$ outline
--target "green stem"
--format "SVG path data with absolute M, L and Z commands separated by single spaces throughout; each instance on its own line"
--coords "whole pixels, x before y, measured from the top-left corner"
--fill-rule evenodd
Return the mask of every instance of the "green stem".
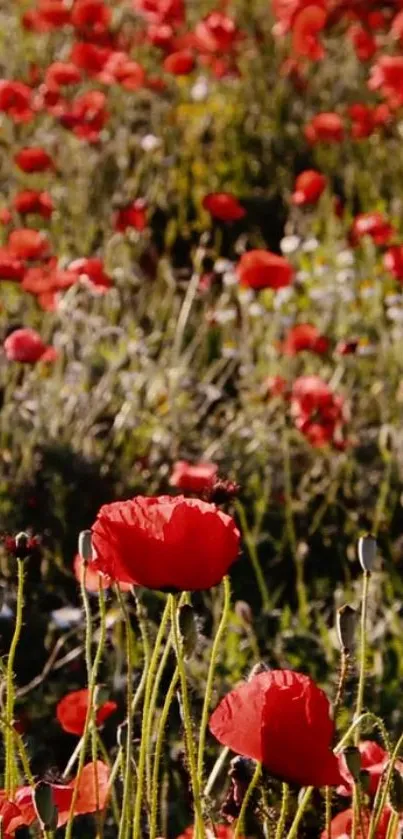
M 150 838 L 155 839 L 157 831 L 158 795 L 159 789 L 159 776 L 162 750 L 166 724 L 170 708 L 174 697 L 179 676 L 179 669 L 177 665 L 173 674 L 165 699 L 158 725 L 154 760 L 152 777 L 151 794 Z
M 387 831 L 386 835 L 386 839 L 395 839 L 397 833 L 397 829 L 399 821 L 399 816 L 397 813 L 393 812 L 390 817 Z
M 282 839 L 284 831 L 288 810 L 289 794 L 289 788 L 288 784 L 284 783 L 282 785 L 282 799 L 281 806 L 280 815 L 276 830 L 275 839 Z
M 309 623 L 309 612 L 307 595 L 304 577 L 304 561 L 302 556 L 298 556 L 298 551 L 297 538 L 294 524 L 292 495 L 293 491 L 291 466 L 288 435 L 288 431 L 285 425 L 283 433 L 283 459 L 284 481 L 286 529 L 289 544 L 292 554 L 294 563 L 296 578 L 296 587 L 298 602 L 298 610 L 299 616 L 302 626 L 306 628 Z
M 126 675 L 127 683 L 127 718 L 126 741 L 126 751 L 124 763 L 123 794 L 121 816 L 119 827 L 118 839 L 127 839 L 131 819 L 132 781 L 132 751 L 133 729 L 132 719 L 133 719 L 132 709 L 133 699 L 133 662 L 134 656 L 132 632 L 130 617 L 123 597 L 117 585 L 116 592 L 125 625 L 126 643 L 126 661 L 127 671 Z
M 244 826 L 245 815 L 252 795 L 260 780 L 262 769 L 262 763 L 257 763 L 254 773 L 246 792 L 243 800 L 238 820 L 234 832 L 234 839 L 239 839 Z
M 179 673 L 181 688 L 183 719 L 186 740 L 188 764 L 192 788 L 193 796 L 195 823 L 195 839 L 205 839 L 205 832 L 203 820 L 201 796 L 196 761 L 195 746 L 193 738 L 193 733 L 184 656 L 178 625 L 177 604 L 177 598 L 173 595 L 169 595 L 171 607 L 171 617 L 173 637 Z M 133 837 L 133 839 L 139 839 L 139 837 Z
M 250 560 L 252 564 L 261 598 L 264 611 L 269 611 L 271 603 L 269 591 L 261 568 L 257 549 L 255 537 L 249 528 L 244 507 L 240 501 L 236 499 L 235 504 L 241 527 L 242 536 L 246 546 Z
M 224 604 L 220 622 L 216 633 L 211 652 L 210 661 L 205 691 L 200 728 L 198 754 L 197 771 L 200 787 L 202 787 L 203 781 L 203 770 L 205 743 L 209 716 L 209 711 L 212 695 L 216 661 L 222 637 L 227 624 L 231 602 L 231 590 L 229 577 L 225 576 L 223 581 L 224 591 Z
M 368 834 L 368 839 L 374 839 L 377 833 L 378 827 L 382 812 L 385 806 L 388 792 L 392 780 L 392 776 L 395 764 L 399 756 L 399 752 L 402 747 L 403 741 L 403 733 L 396 744 L 391 756 L 385 778 L 379 798 L 378 806 L 376 806 L 378 796 L 376 796 L 371 817 Z M 381 786 L 379 786 L 377 793 L 378 793 Z
M 286 839 L 295 839 L 298 834 L 298 829 L 306 808 L 308 805 L 312 795 L 314 787 L 306 787 L 305 792 L 299 805 L 290 828 L 287 834 Z
M 109 771 L 109 786 L 111 793 L 111 806 L 116 825 L 118 825 L 120 820 L 120 816 L 119 805 L 116 792 L 113 781 L 111 781 L 112 767 L 108 752 L 97 729 L 97 745 L 99 749 L 101 755 L 104 762 L 108 767 Z
M 230 748 L 225 747 L 221 752 L 213 767 L 209 777 L 206 784 L 204 791 L 204 796 L 207 797 L 209 796 L 216 781 L 221 771 L 230 752 Z
M 14 665 L 16 652 L 20 637 L 22 628 L 22 624 L 24 600 L 24 563 L 22 559 L 17 559 L 18 571 L 17 599 L 16 610 L 15 625 L 7 662 L 6 681 L 6 688 L 7 692 L 6 705 L 5 762 L 5 793 L 7 798 L 13 800 L 17 784 L 16 777 L 16 767 L 14 751 L 14 737 L 13 724 L 15 697 L 14 676 Z
M 366 665 L 366 633 L 367 615 L 368 595 L 370 575 L 369 571 L 364 571 L 361 616 L 360 658 L 360 668 L 358 689 L 355 716 L 355 720 L 361 716 L 363 707 Z M 354 739 L 354 744 L 358 745 L 360 737 L 360 726 L 358 725 L 355 730 Z

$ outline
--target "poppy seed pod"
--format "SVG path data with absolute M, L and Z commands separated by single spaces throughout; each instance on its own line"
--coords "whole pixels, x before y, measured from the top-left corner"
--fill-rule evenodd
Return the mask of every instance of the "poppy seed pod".
M 353 778 L 356 782 L 360 780 L 361 766 L 361 757 L 359 749 L 355 746 L 347 746 L 343 751 L 343 756 L 345 760 L 347 767 Z
M 92 535 L 90 530 L 85 530 L 80 532 L 79 536 L 78 545 L 78 552 L 80 556 L 81 556 L 85 563 L 90 562 L 93 558 L 92 539 Z
M 364 572 L 370 573 L 373 569 L 376 558 L 377 548 L 377 543 L 375 537 L 369 534 L 359 538 L 358 545 L 358 556 L 360 564 Z
M 403 811 L 403 779 L 399 771 L 395 767 L 392 775 L 392 779 L 389 790 L 389 803 L 392 808 L 396 813 L 401 814 Z
M 336 623 L 337 634 L 340 646 L 343 652 L 349 654 L 353 652 L 355 644 L 356 616 L 356 611 L 347 604 L 345 604 L 337 610 Z

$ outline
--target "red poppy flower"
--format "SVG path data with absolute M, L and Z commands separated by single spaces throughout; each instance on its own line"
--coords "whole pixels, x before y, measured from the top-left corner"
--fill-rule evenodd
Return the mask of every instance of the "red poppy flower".
M 32 89 L 22 82 L 14 81 L 0 80 L 0 111 L 5 113 L 16 123 L 29 122 L 33 116 L 33 111 L 31 105 Z
M 112 280 L 105 271 L 102 259 L 94 257 L 91 258 L 80 258 L 75 260 L 69 264 L 68 269 L 71 272 L 76 274 L 76 276 L 87 280 L 100 291 L 109 289 L 113 284 Z
M 137 199 L 132 203 L 118 210 L 115 215 L 113 220 L 114 230 L 121 232 L 125 232 L 128 227 L 136 229 L 141 232 L 146 228 L 148 217 L 147 204 L 144 199 Z
M 36 213 L 40 215 L 44 218 L 50 218 L 54 209 L 54 205 L 51 197 L 49 193 L 45 191 L 25 190 L 18 193 L 13 200 L 13 205 L 15 210 L 22 215 L 30 213 Z
M 50 347 L 43 342 L 38 332 L 29 328 L 22 328 L 14 331 L 6 338 L 3 345 L 7 360 L 33 364 L 40 360 L 42 361 L 53 360 L 49 351 L 55 352 L 53 347 Z
M 67 128 L 71 129 L 75 135 L 90 142 L 96 142 L 99 138 L 100 131 L 104 128 L 109 116 L 106 107 L 106 97 L 103 92 L 93 90 L 79 96 L 72 102 L 71 106 L 63 111 L 60 117 L 61 123 Z
M 61 726 L 65 732 L 81 737 L 84 731 L 88 705 L 89 690 L 87 688 L 80 690 L 71 692 L 64 697 L 58 704 L 56 710 L 56 716 Z M 116 702 L 112 701 L 105 701 L 96 710 L 95 720 L 98 727 L 102 725 L 117 708 Z
M 7 226 L 12 220 L 12 215 L 10 211 L 7 207 L 3 207 L 0 211 L 0 224 Z
M 361 758 L 361 769 L 366 771 L 369 777 L 369 785 L 368 792 L 370 796 L 375 796 L 382 776 L 389 763 L 389 754 L 374 741 L 366 740 L 360 742 L 358 746 Z M 354 784 L 354 780 L 348 769 L 343 755 L 339 755 L 339 760 L 340 768 L 345 780 L 343 784 L 336 790 L 338 794 L 344 796 L 349 796 L 353 794 Z M 403 772 L 403 762 L 397 761 L 395 765 L 397 770 L 401 773 Z
M 327 178 L 322 174 L 315 170 L 305 170 L 297 176 L 294 187 L 294 191 L 292 195 L 292 202 L 297 205 L 313 204 L 317 202 L 327 186 Z
M 375 244 L 379 246 L 388 244 L 396 232 L 392 224 L 379 212 L 363 213 L 356 216 L 353 222 L 350 232 L 350 240 L 352 245 L 358 245 L 360 241 L 364 236 L 368 236 L 372 238 Z
M 306 350 L 322 355 L 328 351 L 329 347 L 329 340 L 319 332 L 316 326 L 306 323 L 296 325 L 290 329 L 281 348 L 285 354 L 291 356 Z
M 233 828 L 227 825 L 219 824 L 214 824 L 214 832 L 209 830 L 206 826 L 206 839 L 234 839 L 234 832 Z M 181 834 L 176 839 L 194 839 L 195 835 L 194 827 L 190 826 Z M 239 839 L 244 839 L 246 838 L 240 835 Z
M 213 505 L 197 499 L 188 499 L 180 496 L 138 497 L 131 500 L 102 506 L 92 530 L 95 555 L 94 566 L 115 580 L 144 586 L 155 590 L 200 590 L 207 589 L 219 583 L 238 556 L 240 534 L 232 518 Z
M 266 397 L 282 397 L 286 396 L 288 388 L 288 384 L 287 380 L 283 377 L 279 375 L 276 375 L 267 377 L 263 383 L 262 388 L 263 395 Z
M 184 0 L 131 0 L 135 10 L 144 14 L 151 20 L 161 23 L 177 24 L 183 24 L 185 17 L 185 9 Z
M 379 90 L 397 104 L 401 104 L 403 100 L 403 56 L 395 55 L 396 56 L 381 55 L 371 68 L 370 78 L 368 82 L 368 87 L 372 90 Z
M 39 0 L 36 9 L 24 14 L 22 20 L 25 28 L 41 32 L 45 32 L 62 27 L 69 23 L 71 13 L 69 5 L 63 0 Z
M 390 32 L 393 37 L 398 40 L 402 43 L 403 41 L 403 9 L 399 12 L 398 12 L 394 18 L 390 27 Z
M 270 251 L 257 249 L 249 251 L 243 254 L 237 266 L 237 271 L 241 286 L 246 286 L 258 290 L 266 288 L 278 289 L 289 285 L 292 283 L 294 271 L 292 267 L 285 258 Z
M 337 444 L 341 443 L 341 434 L 345 418 L 343 402 L 340 396 L 336 396 L 323 379 L 314 375 L 306 375 L 296 379 L 293 385 L 291 393 L 291 411 L 296 427 L 314 447 L 320 447 L 330 443 Z
M 337 113 L 329 112 L 323 112 L 316 115 L 305 127 L 304 131 L 306 138 L 311 144 L 315 144 L 319 142 L 334 143 L 338 143 L 342 141 L 344 136 L 344 128 L 342 119 Z
M 79 32 L 85 35 L 88 31 L 89 36 L 92 36 L 94 32 L 97 34 L 105 32 L 109 28 L 112 18 L 112 11 L 110 7 L 106 6 L 103 0 L 75 0 L 71 13 L 71 23 Z
M 40 259 L 49 254 L 49 243 L 43 232 L 28 228 L 22 228 L 11 231 L 8 240 L 8 248 L 11 254 L 19 259 L 26 260 L 31 260 Z
M 368 61 L 372 59 L 377 50 L 377 43 L 375 38 L 368 29 L 359 24 L 355 24 L 349 28 L 347 34 L 353 45 L 357 58 L 361 61 Z
M 28 173 L 37 172 L 42 172 L 46 170 L 53 169 L 54 165 L 51 156 L 41 147 L 28 147 L 22 149 L 15 155 L 14 159 L 18 167 L 23 171 Z
M 295 17 L 292 26 L 293 35 L 292 44 L 293 53 L 298 57 L 305 57 L 311 60 L 319 60 L 325 57 L 325 51 L 318 38 L 319 34 L 323 31 L 327 18 L 327 13 L 320 5 L 308 5 L 301 9 Z
M 18 259 L 6 247 L 0 248 L 0 280 L 21 281 L 24 275 L 25 269 L 24 263 Z
M 194 32 L 195 38 L 195 45 L 198 50 L 213 53 L 225 53 L 231 50 L 239 39 L 240 34 L 235 22 L 231 17 L 220 11 L 213 11 L 197 24 Z
M 390 271 L 399 282 L 403 282 L 403 245 L 396 245 L 389 248 L 384 255 L 384 265 L 387 270 Z
M 195 66 L 195 59 L 191 52 L 187 50 L 181 50 L 173 53 L 166 57 L 163 63 L 163 66 L 165 71 L 174 75 L 186 75 L 192 72 Z
M 47 88 L 53 90 L 65 85 L 78 84 L 81 80 L 81 71 L 71 62 L 67 62 L 55 61 L 46 70 L 44 82 Z
M 353 830 L 353 810 L 349 809 L 339 813 L 332 819 L 330 835 L 332 839 L 345 839 L 352 836 Z M 381 815 L 377 830 L 375 835 L 375 839 L 386 839 L 389 822 L 393 812 L 389 807 L 385 807 Z M 356 833 L 357 839 L 367 839 L 370 820 L 370 815 L 367 810 L 363 810 L 362 817 L 364 829 L 364 836 L 359 825 Z M 393 833 L 391 839 L 398 839 L 400 826 L 398 826 L 395 833 Z M 321 839 L 330 839 L 326 830 L 321 833 Z
M 210 193 L 203 198 L 203 206 L 212 216 L 212 217 L 225 222 L 240 220 L 246 215 L 246 212 L 237 199 L 231 193 Z
M 70 61 L 78 68 L 85 71 L 88 75 L 92 76 L 101 72 L 104 68 L 113 50 L 108 47 L 102 46 L 88 42 L 80 42 L 74 42 L 70 55 Z
M 210 719 L 210 730 L 219 742 L 241 755 L 261 762 L 272 775 L 287 781 L 305 786 L 335 786 L 340 783 L 341 775 L 337 759 L 331 749 L 334 732 L 330 703 L 326 696 L 308 676 L 289 670 L 272 670 L 257 675 L 231 692 L 222 700 Z
M 200 494 L 211 488 L 217 476 L 218 468 L 215 464 L 208 462 L 202 462 L 195 464 L 191 464 L 186 461 L 178 461 L 174 464 L 170 479 L 170 485 L 184 491 Z

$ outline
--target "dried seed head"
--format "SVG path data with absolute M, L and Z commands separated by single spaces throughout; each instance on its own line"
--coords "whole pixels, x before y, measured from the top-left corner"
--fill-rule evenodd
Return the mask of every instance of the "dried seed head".
M 336 623 L 337 634 L 340 646 L 344 653 L 350 654 L 354 651 L 356 624 L 357 615 L 355 610 L 347 604 L 345 604 L 337 610 Z
M 78 545 L 78 552 L 84 561 L 85 563 L 90 562 L 93 558 L 92 539 L 92 535 L 90 530 L 85 530 L 80 532 L 79 536 Z
M 376 558 L 377 548 L 377 543 L 375 537 L 370 534 L 361 537 L 358 542 L 358 556 L 360 564 L 364 572 L 370 573 L 373 569 Z

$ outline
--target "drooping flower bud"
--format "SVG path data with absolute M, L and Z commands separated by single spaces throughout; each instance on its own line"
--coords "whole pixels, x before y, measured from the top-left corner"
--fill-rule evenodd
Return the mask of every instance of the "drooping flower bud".
M 347 604 L 345 604 L 337 610 L 336 621 L 336 627 L 339 643 L 342 650 L 345 654 L 350 654 L 354 651 L 355 641 L 356 619 L 357 615 L 355 610 Z
M 377 543 L 375 537 L 370 534 L 367 534 L 359 539 L 358 544 L 358 556 L 360 564 L 364 572 L 370 573 L 373 569 L 376 558 L 377 550 Z
M 347 767 L 353 778 L 357 783 L 360 779 L 361 767 L 361 756 L 359 750 L 356 746 L 349 746 L 344 749 L 342 753 L 346 763 Z
M 52 789 L 51 785 L 45 782 L 39 782 L 35 787 L 33 796 L 34 804 L 38 819 L 46 830 L 54 831 L 57 827 L 58 817 L 58 810 L 54 802 Z
M 92 538 L 92 534 L 90 530 L 85 530 L 80 532 L 79 536 L 78 545 L 78 552 L 84 561 L 86 563 L 91 561 L 93 557 Z
M 394 768 L 391 782 L 389 790 L 389 801 L 390 805 L 395 812 L 399 814 L 403 813 L 403 779 L 401 775 L 398 770 Z

